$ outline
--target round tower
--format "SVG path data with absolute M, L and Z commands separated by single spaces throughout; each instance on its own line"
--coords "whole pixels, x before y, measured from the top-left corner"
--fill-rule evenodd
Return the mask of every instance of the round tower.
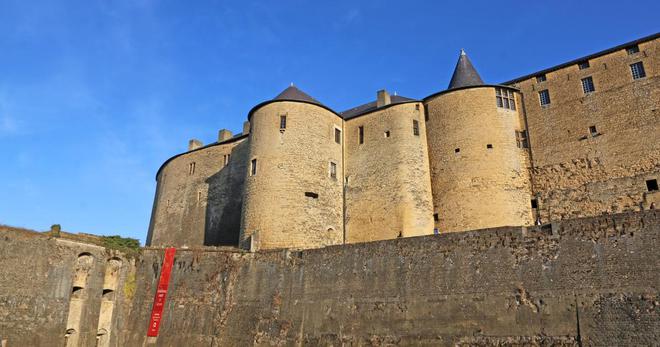
M 243 207 L 240 240 L 242 247 L 251 249 L 288 248 L 312 248 L 343 243 L 343 204 L 342 119 L 334 112 L 292 85 L 272 100 L 261 103 L 251 110 L 248 117 L 251 125 L 248 148 L 248 164 Z
M 531 201 L 526 133 L 523 119 L 520 113 L 520 95 L 516 89 L 507 86 L 485 85 L 472 65 L 464 51 L 462 52 L 447 90 L 424 98 L 427 114 L 426 128 L 428 141 L 432 188 L 436 226 L 440 232 L 453 232 L 504 226 L 532 225 Z

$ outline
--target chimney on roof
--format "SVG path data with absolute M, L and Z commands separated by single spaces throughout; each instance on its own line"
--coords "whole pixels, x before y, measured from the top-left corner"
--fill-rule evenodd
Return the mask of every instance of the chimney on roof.
M 242 134 L 245 135 L 249 134 L 250 130 L 250 123 L 249 121 L 245 121 L 243 124 L 243 129 Z
M 190 141 L 189 139 L 188 151 L 190 151 L 199 148 L 203 146 L 203 143 L 200 141 L 196 139 L 191 139 Z
M 232 136 L 232 132 L 226 129 L 220 129 L 218 133 L 218 142 L 221 142 L 230 139 Z
M 377 93 L 377 107 L 379 108 L 390 104 L 391 103 L 391 99 L 389 94 L 384 88 L 383 90 L 379 90 Z

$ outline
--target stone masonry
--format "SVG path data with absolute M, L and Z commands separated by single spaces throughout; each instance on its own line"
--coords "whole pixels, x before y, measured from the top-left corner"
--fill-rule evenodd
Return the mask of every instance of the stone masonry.
M 375 101 L 338 113 L 292 85 L 270 101 L 261 102 L 250 111 L 242 134 L 233 136 L 226 130 L 220 131 L 218 141 L 206 146 L 193 139 L 188 151 L 166 161 L 157 174 L 157 187 L 147 245 L 187 247 L 233 245 L 245 249 L 305 248 L 507 226 L 527 226 L 568 219 L 652 208 L 660 204 L 658 185 L 660 169 L 660 70 L 659 66 L 660 34 L 655 34 L 501 84 L 485 84 L 463 50 L 448 88 L 418 101 L 380 90 Z

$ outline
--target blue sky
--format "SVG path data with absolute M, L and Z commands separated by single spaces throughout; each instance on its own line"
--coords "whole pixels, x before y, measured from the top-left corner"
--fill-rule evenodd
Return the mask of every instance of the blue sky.
M 155 187 L 155 173 L 165 159 L 186 149 L 188 139 L 197 137 L 205 143 L 214 142 L 221 127 L 238 133 L 250 107 L 273 97 L 291 82 L 335 110 L 343 110 L 374 99 L 376 90 L 384 88 L 417 99 L 446 88 L 461 47 L 465 48 L 485 82 L 501 82 L 657 32 L 660 28 L 660 2 L 642 0 L 627 4 L 617 1 L 454 1 L 444 4 L 440 1 L 257 1 L 170 1 L 142 0 L 29 1 L 0 0 L 0 201 L 0 223 L 42 230 L 57 222 L 67 231 L 146 238 Z

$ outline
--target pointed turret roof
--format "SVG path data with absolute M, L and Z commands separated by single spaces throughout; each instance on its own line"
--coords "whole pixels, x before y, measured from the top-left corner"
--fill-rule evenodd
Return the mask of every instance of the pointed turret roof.
M 449 85 L 447 89 L 451 89 L 469 86 L 483 85 L 484 84 L 483 80 L 482 80 L 463 49 L 461 49 L 461 52 Z
M 320 102 L 299 89 L 291 83 L 291 85 L 284 90 L 272 100 L 286 100 L 301 101 L 315 104 L 322 105 Z

